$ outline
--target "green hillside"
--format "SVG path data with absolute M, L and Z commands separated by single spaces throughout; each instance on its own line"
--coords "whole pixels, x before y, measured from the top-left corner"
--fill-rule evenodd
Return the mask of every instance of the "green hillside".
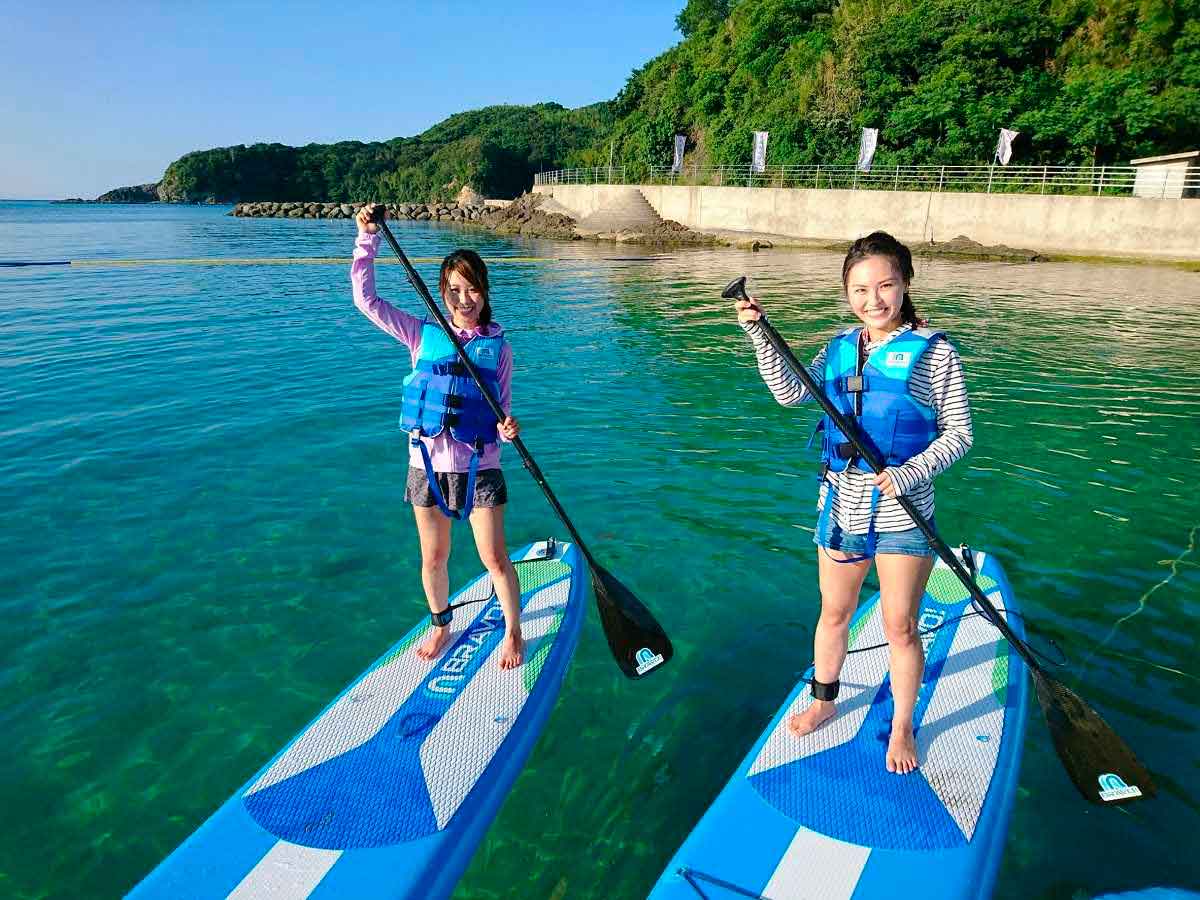
M 419 201 L 448 199 L 465 183 L 490 196 L 510 197 L 528 188 L 537 170 L 608 163 L 610 153 L 636 177 L 650 165 L 670 163 L 674 133 L 687 133 L 689 164 L 747 164 L 754 130 L 769 130 L 769 164 L 849 164 L 855 160 L 861 126 L 881 128 L 878 163 L 987 163 L 1001 126 L 1020 130 L 1014 163 L 1124 163 L 1134 157 L 1200 148 L 1200 0 L 688 0 L 677 19 L 682 41 L 634 72 L 615 100 L 573 110 L 551 103 L 529 106 L 495 106 L 451 116 L 420 135 L 377 143 L 347 142 L 296 148 L 268 143 L 194 152 L 171 164 L 160 186 L 159 195 L 168 200 L 351 200 Z
M 158 188 L 161 199 L 173 201 L 206 201 L 308 200 L 349 201 L 373 198 L 389 202 L 451 199 L 465 183 L 489 196 L 512 197 L 528 187 L 535 171 L 557 167 L 572 159 L 572 152 L 593 143 L 611 126 L 604 103 L 569 111 L 554 102 L 532 106 L 495 106 L 453 115 L 417 136 L 375 143 L 347 142 L 290 147 L 280 144 L 261 144 L 211 149 L 190 153 L 170 164 Z
M 673 133 L 689 134 L 689 162 L 718 165 L 749 163 L 753 130 L 769 130 L 769 164 L 854 163 L 861 126 L 880 128 L 880 163 L 987 163 L 991 158 L 1000 126 L 1019 129 L 1015 163 L 1126 163 L 1130 158 L 1200 148 L 1200 0 L 711 0 L 689 0 L 677 21 L 685 40 L 636 71 L 614 102 L 614 132 L 594 146 L 588 158 L 599 163 L 614 139 L 620 160 L 636 167 L 670 162 Z

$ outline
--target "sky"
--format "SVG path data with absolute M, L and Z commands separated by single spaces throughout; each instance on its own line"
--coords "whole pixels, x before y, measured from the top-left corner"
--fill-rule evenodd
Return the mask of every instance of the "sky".
M 673 22 L 684 0 L 549 0 L 341 2 L 109 2 L 0 0 L 0 199 L 92 198 L 115 187 L 158 181 L 169 162 L 192 150 L 265 141 L 296 145 L 352 139 L 368 141 L 415 135 L 453 113 L 499 103 L 524 104 L 553 101 L 571 108 L 614 97 L 632 71 L 680 40 Z

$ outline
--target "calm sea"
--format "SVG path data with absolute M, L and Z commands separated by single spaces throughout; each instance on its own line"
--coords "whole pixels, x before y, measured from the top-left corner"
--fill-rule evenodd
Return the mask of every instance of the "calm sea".
M 348 282 L 351 222 L 231 219 L 224 208 L 0 203 L 0 259 L 233 261 L 0 269 L 0 721 L 1 897 L 118 897 L 153 867 L 351 680 L 423 615 L 416 534 L 402 496 L 406 457 L 395 423 L 408 354 L 354 310 Z M 546 731 L 461 884 L 457 897 L 641 898 L 808 664 L 818 599 L 812 544 L 815 454 L 804 446 L 816 411 L 778 408 L 758 378 L 748 344 L 718 293 L 728 279 L 744 272 L 800 355 L 810 356 L 849 316 L 838 293 L 839 257 L 816 252 L 649 251 L 511 239 L 408 223 L 396 228 L 411 256 L 434 258 L 465 244 L 493 259 L 494 304 L 516 352 L 515 405 L 528 444 L 595 554 L 655 611 L 676 643 L 676 661 L 646 683 L 627 683 L 612 663 L 594 612 Z M 1086 807 L 1063 773 L 1035 705 L 997 897 L 1081 897 L 1160 884 L 1200 888 L 1200 708 L 1197 462 L 1200 455 L 1199 274 L 1147 266 L 920 262 L 914 287 L 920 310 L 952 335 L 965 358 L 975 417 L 975 450 L 938 482 L 938 527 L 947 538 L 998 554 L 1037 633 L 1057 640 L 1071 660 L 1061 678 L 1098 709 L 1157 775 L 1159 799 L 1119 810 Z M 508 530 L 514 545 L 563 531 L 510 451 Z M 380 267 L 380 293 L 415 313 L 421 306 L 394 266 Z M 450 575 L 460 583 L 479 568 L 468 535 L 458 530 Z M 264 264 L 279 257 L 343 257 L 344 263 Z

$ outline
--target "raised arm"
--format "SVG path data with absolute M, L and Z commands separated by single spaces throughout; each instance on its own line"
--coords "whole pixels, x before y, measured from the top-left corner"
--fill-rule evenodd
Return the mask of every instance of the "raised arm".
M 419 343 L 423 322 L 418 317 L 397 309 L 378 296 L 375 289 L 374 259 L 378 251 L 380 236 L 367 231 L 362 220 L 363 216 L 360 211 L 358 223 L 359 230 L 354 248 L 350 272 L 355 306 L 378 327 L 406 345 L 412 351 Z
M 810 395 L 799 378 L 769 342 L 758 321 L 741 322 L 742 327 L 750 337 L 754 348 L 760 375 L 777 402 L 784 406 L 796 406 L 810 399 Z M 826 347 L 822 347 L 807 370 L 819 387 L 823 385 Z

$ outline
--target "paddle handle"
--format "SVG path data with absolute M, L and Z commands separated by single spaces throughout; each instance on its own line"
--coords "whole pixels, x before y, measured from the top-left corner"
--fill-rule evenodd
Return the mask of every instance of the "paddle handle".
M 470 357 L 455 331 L 438 306 L 420 275 L 411 263 L 385 221 L 377 221 L 378 226 L 402 265 L 409 281 L 425 304 L 428 310 L 450 339 L 461 362 L 480 390 L 499 423 L 506 419 L 506 414 L 483 380 L 482 376 Z M 521 439 L 518 435 L 512 439 L 512 443 L 521 457 L 524 465 L 541 489 L 557 515 L 584 556 L 592 567 L 596 567 L 596 562 L 548 484 L 543 474 Z
M 858 453 L 876 474 L 883 472 L 887 465 L 875 448 L 862 439 L 858 424 L 835 406 L 816 383 L 807 369 L 797 358 L 765 316 L 757 321 L 767 340 L 835 424 L 849 439 Z M 959 559 L 907 497 L 900 495 L 895 498 L 927 539 L 938 555 L 966 587 L 984 614 L 1018 652 L 1030 667 L 1040 673 L 1041 668 L 1027 645 L 1015 633 L 976 584 Z M 741 299 L 748 299 L 743 290 Z

